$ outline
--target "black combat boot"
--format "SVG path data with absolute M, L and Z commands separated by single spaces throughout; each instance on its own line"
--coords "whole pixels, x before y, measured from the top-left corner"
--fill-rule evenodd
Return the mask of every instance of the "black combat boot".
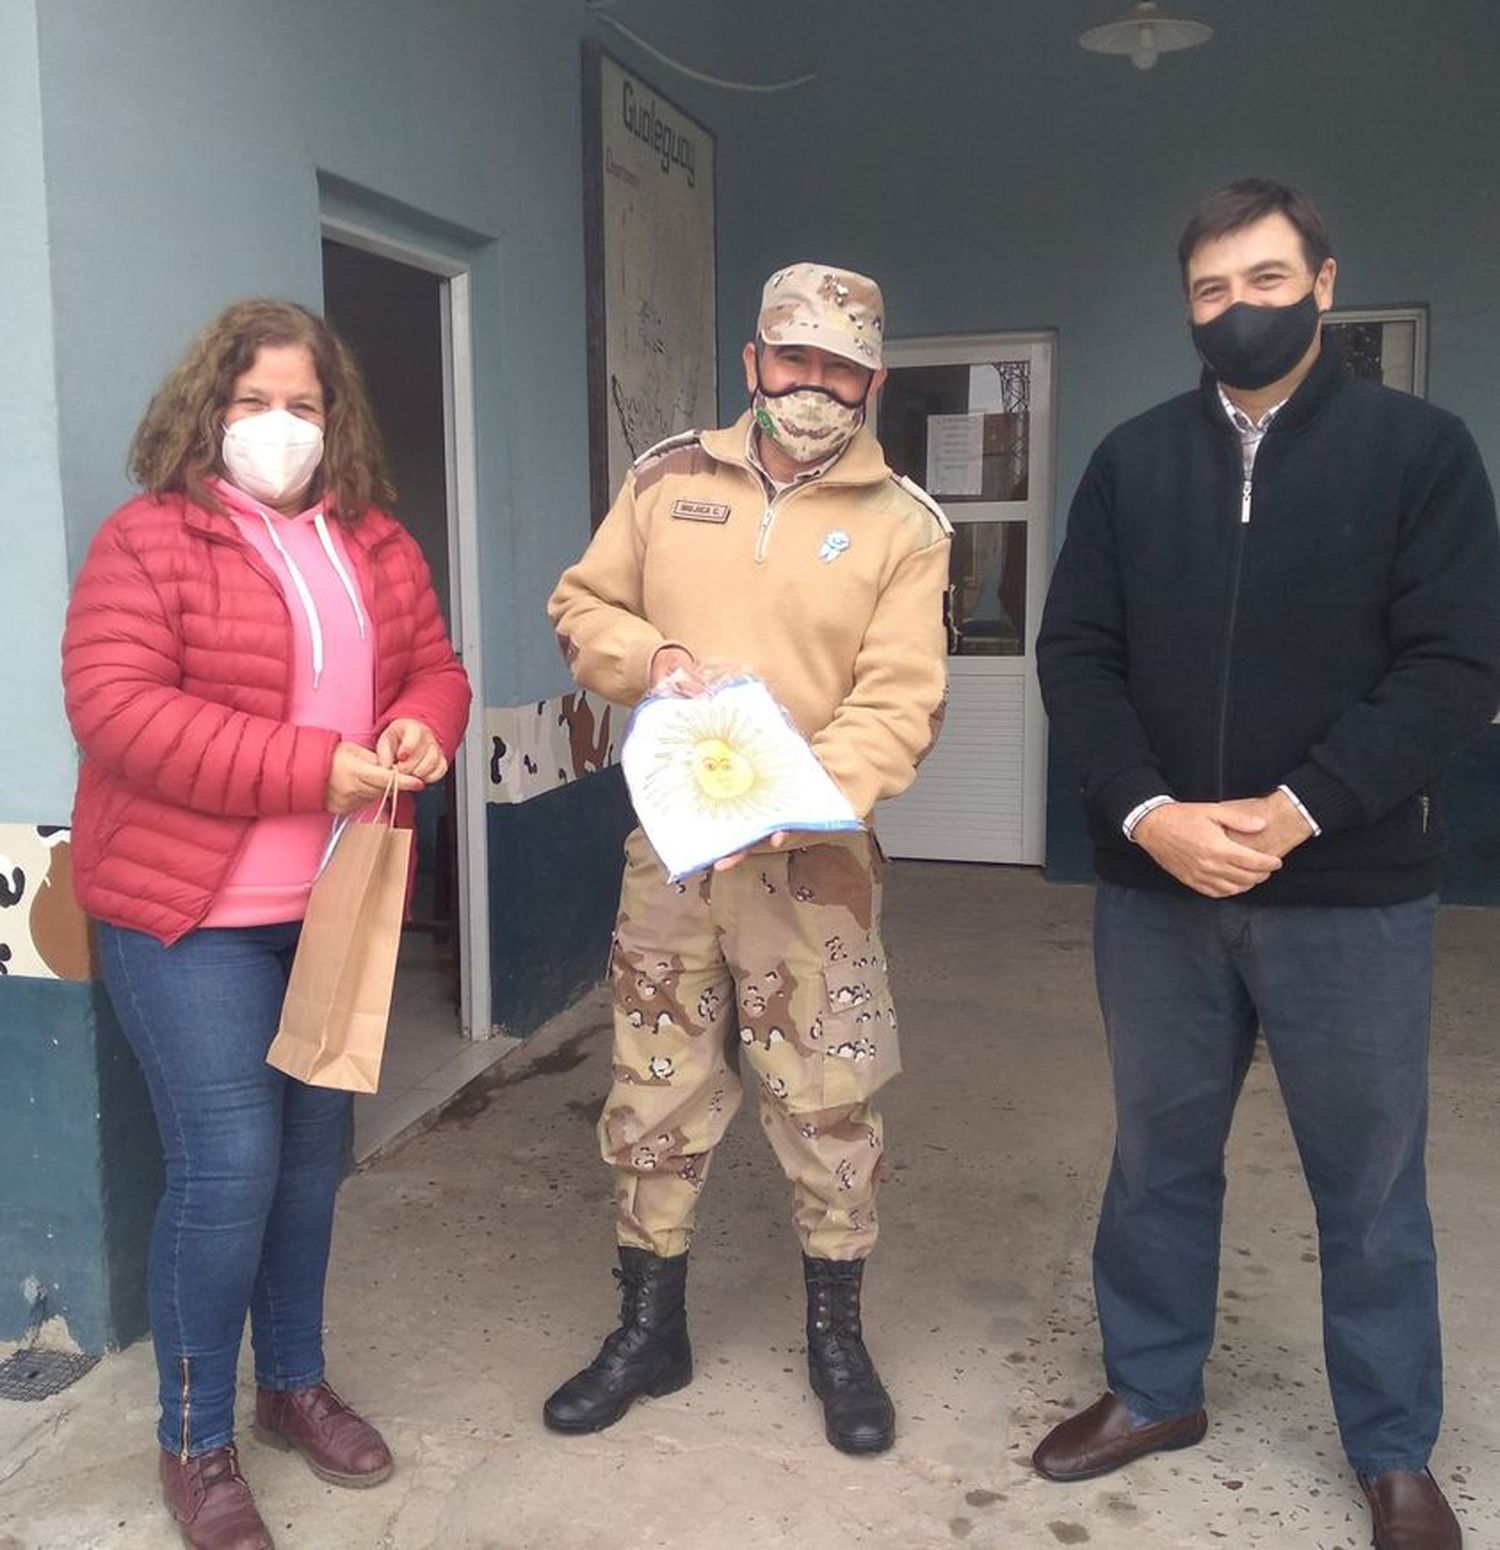
M 692 1380 L 692 1356 L 686 1328 L 685 1297 L 687 1254 L 663 1259 L 640 1248 L 619 1247 L 620 1269 L 613 1272 L 622 1289 L 620 1327 L 607 1336 L 595 1361 L 556 1390 L 544 1404 L 544 1423 L 554 1431 L 584 1434 L 604 1429 L 619 1420 L 634 1401 L 643 1395 L 658 1397 L 679 1390 Z
M 830 1443 L 841 1451 L 858 1454 L 879 1453 L 891 1447 L 895 1433 L 895 1412 L 862 1338 L 860 1307 L 863 1261 L 835 1261 L 802 1256 L 807 1292 L 807 1345 L 811 1386 L 824 1405 L 826 1435 Z

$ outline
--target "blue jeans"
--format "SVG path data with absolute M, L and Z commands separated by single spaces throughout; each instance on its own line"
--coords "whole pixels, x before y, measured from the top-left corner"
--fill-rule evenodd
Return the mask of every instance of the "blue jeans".
M 192 1456 L 226 1445 L 234 1436 L 235 1373 L 247 1310 L 250 1314 L 257 1384 L 274 1389 L 302 1388 L 323 1381 L 322 1310 L 335 1196 L 342 1171 L 352 1095 L 306 1085 L 267 1066 L 264 1057 L 275 1033 L 300 926 L 296 922 L 257 927 L 199 929 L 168 949 L 147 934 L 102 924 L 97 928 L 102 971 L 114 1010 L 143 1069 L 161 1136 L 165 1161 L 165 1191 L 155 1218 L 148 1274 L 150 1315 L 159 1375 L 162 1448 Z
M 1203 1404 L 1202 1370 L 1214 1335 L 1226 1141 L 1259 1026 L 1264 1033 L 1317 1215 L 1321 1264 L 1324 1344 L 1330 1389 L 1345 1451 L 1360 1473 L 1424 1468 L 1442 1418 L 1442 1382 L 1435 1257 L 1425 1184 L 1428 1043 L 1435 896 L 1387 907 L 1271 907 L 1100 884 L 1095 915 L 1096 974 L 1114 1079 L 1117 1143 L 1095 1243 L 1094 1279 L 1109 1385 L 1137 1414 L 1158 1421 L 1192 1412 Z

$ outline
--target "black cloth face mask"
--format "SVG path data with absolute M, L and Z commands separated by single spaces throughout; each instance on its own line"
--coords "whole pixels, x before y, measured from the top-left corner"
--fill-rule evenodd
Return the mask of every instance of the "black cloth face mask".
M 1238 301 L 1207 323 L 1191 325 L 1192 340 L 1200 356 L 1217 378 L 1229 386 L 1247 390 L 1261 389 L 1283 377 L 1297 365 L 1313 340 L 1320 314 L 1313 291 L 1297 302 L 1282 306 L 1262 306 Z

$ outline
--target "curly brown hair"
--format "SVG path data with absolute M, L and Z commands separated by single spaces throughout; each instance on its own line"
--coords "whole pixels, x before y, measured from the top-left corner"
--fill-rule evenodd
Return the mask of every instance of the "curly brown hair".
M 350 350 L 320 316 L 297 304 L 270 298 L 252 298 L 234 302 L 205 327 L 155 393 L 134 435 L 128 457 L 129 474 L 143 488 L 156 494 L 181 493 L 200 506 L 222 511 L 206 481 L 223 472 L 220 451 L 224 414 L 231 401 L 236 380 L 251 367 L 262 347 L 303 345 L 311 354 L 325 398 L 324 455 L 307 494 L 309 502 L 321 496 L 330 515 L 352 526 L 371 505 L 392 506 L 395 494 L 387 475 L 381 438 L 358 367 Z

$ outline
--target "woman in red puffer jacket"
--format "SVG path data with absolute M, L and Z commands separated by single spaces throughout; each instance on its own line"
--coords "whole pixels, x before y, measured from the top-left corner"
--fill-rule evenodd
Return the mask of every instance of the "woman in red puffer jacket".
M 257 1434 L 302 1453 L 318 1476 L 346 1487 L 378 1484 L 394 1467 L 380 1434 L 339 1400 L 323 1378 L 322 1295 L 351 1095 L 306 1085 L 266 1066 L 307 896 L 334 818 L 378 799 L 393 778 L 403 792 L 441 781 L 462 735 L 471 699 L 417 543 L 376 503 L 390 497 L 372 415 L 352 357 L 319 317 L 292 303 L 256 299 L 231 306 L 202 333 L 154 397 L 132 445 L 131 471 L 145 491 L 102 524 L 75 585 L 63 646 L 67 712 L 83 754 L 73 825 L 76 891 L 97 925 L 102 974 L 114 1008 L 148 1081 L 166 1160 L 166 1185 L 155 1223 L 149 1269 L 151 1322 L 160 1376 L 162 1490 L 187 1546 L 247 1550 L 273 1543 L 236 1463 L 233 1423 L 236 1360 L 248 1312 L 255 1354 Z

